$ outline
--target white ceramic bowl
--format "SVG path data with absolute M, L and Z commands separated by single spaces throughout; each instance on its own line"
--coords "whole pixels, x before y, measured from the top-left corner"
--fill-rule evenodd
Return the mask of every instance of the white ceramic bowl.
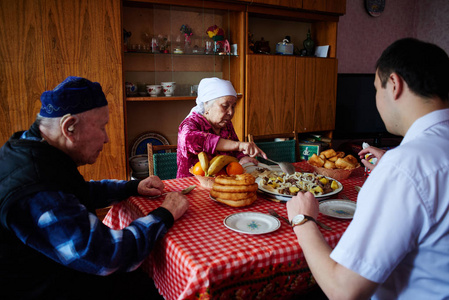
M 157 95 L 159 95 L 162 90 L 162 86 L 160 85 L 146 85 L 146 89 L 148 94 L 150 94 L 151 97 L 157 97 Z
M 132 168 L 133 172 L 139 174 L 148 173 L 148 158 L 147 154 L 142 154 L 140 155 L 136 155 L 132 157 L 129 159 L 131 168 Z
M 174 93 L 176 88 L 176 82 L 161 82 L 162 88 L 163 93 L 164 91 L 165 96 L 173 96 Z

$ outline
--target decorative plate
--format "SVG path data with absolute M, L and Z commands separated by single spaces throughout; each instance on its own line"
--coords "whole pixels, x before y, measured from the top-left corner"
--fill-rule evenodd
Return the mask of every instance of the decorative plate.
M 224 220 L 224 225 L 228 228 L 232 230 L 240 233 L 251 234 L 255 235 L 258 234 L 263 234 L 275 231 L 280 228 L 280 221 L 276 218 L 270 215 L 265 214 L 256 212 L 243 212 L 229 215 Z
M 383 11 L 384 11 L 385 7 L 385 0 L 365 0 L 365 6 L 367 11 L 371 16 L 376 17 L 380 16 Z
M 354 215 L 356 208 L 356 202 L 348 200 L 334 199 L 330 199 L 328 200 L 324 200 L 319 203 L 319 209 L 322 214 L 332 217 L 336 218 L 345 219 L 352 219 Z
M 148 143 L 152 143 L 154 145 L 169 145 L 169 143 L 167 139 L 162 135 L 157 133 L 151 132 L 146 132 L 141 134 L 134 140 L 131 152 L 131 157 L 136 155 L 143 154 L 147 154 L 147 145 Z M 165 152 L 165 150 L 161 150 L 158 152 Z

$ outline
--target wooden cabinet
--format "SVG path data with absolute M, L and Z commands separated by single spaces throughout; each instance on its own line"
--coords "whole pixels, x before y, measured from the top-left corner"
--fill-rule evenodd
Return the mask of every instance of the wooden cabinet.
M 295 59 L 296 78 L 295 91 L 295 129 L 297 133 L 305 132 L 330 131 L 335 129 L 336 98 L 337 80 L 337 60 L 333 58 L 309 58 L 299 57 Z
M 246 111 L 246 134 L 261 135 L 276 134 L 293 132 L 295 124 L 295 72 L 294 57 L 252 54 L 247 56 L 247 66 Z
M 252 0 L 251 3 L 258 4 L 264 4 L 276 6 L 281 6 L 295 8 L 302 8 L 302 1 L 304 0 Z
M 128 159 L 130 146 L 135 137 L 143 132 L 154 131 L 164 134 L 172 144 L 176 144 L 178 125 L 195 104 L 195 97 L 190 94 L 190 86 L 197 84 L 201 78 L 215 76 L 230 80 L 239 94 L 233 123 L 240 139 L 244 139 L 248 132 L 255 134 L 332 130 L 335 116 L 336 43 L 338 19 L 345 9 L 345 0 L 214 0 L 137 0 L 133 1 L 113 0 L 24 0 L 19 1 L 1 1 L 0 32 L 0 74 L 0 143 L 4 144 L 14 131 L 29 129 L 40 108 L 40 96 L 43 91 L 51 89 L 68 76 L 80 76 L 101 83 L 109 103 L 110 119 L 107 129 L 110 139 L 95 164 L 81 167 L 81 171 L 87 180 L 108 178 L 125 179 L 129 177 Z M 131 31 L 130 45 L 144 45 L 150 36 L 162 34 L 178 35 L 182 24 L 188 24 L 193 30 L 192 44 L 210 41 L 205 32 L 208 27 L 214 25 L 222 27 L 229 42 L 236 45 L 238 55 L 170 54 L 152 54 L 147 48 L 132 52 L 125 51 L 123 29 Z M 296 38 L 296 45 L 300 48 L 309 28 L 317 45 L 330 45 L 328 59 L 248 54 L 247 32 L 252 30 L 251 20 L 256 16 L 266 17 L 260 23 L 270 19 L 305 23 L 299 29 L 287 23 L 288 30 L 275 31 L 276 25 L 269 25 L 265 31 L 274 35 L 270 40 L 272 49 L 286 34 Z M 124 84 L 127 80 L 144 83 L 159 83 L 166 80 L 178 82 L 178 94 L 173 97 L 126 96 Z
M 302 8 L 306 10 L 315 11 L 334 13 L 341 14 L 345 14 L 346 10 L 346 0 L 302 0 Z
M 177 144 L 178 126 L 188 114 L 195 104 L 196 94 L 191 94 L 191 87 L 199 84 L 202 78 L 217 77 L 232 81 L 238 94 L 243 95 L 244 89 L 244 79 L 243 75 L 244 65 L 245 37 L 244 30 L 244 6 L 230 6 L 221 2 L 205 1 L 194 1 L 188 4 L 184 1 L 169 1 L 169 5 L 153 3 L 138 3 L 134 1 L 125 1 L 123 8 L 123 26 L 126 31 L 131 33 L 124 50 L 123 80 L 122 85 L 131 81 L 135 86 L 158 85 L 165 81 L 176 82 L 176 89 L 173 96 L 167 97 L 162 92 L 155 97 L 151 97 L 143 89 L 134 95 L 125 96 L 126 118 L 126 140 L 128 148 L 128 156 L 136 155 L 131 149 L 137 137 L 146 132 L 162 134 L 172 144 Z M 208 28 L 215 25 L 224 30 L 224 39 L 237 48 L 235 52 L 215 51 L 215 41 L 207 35 Z M 243 100 L 240 95 L 235 115 L 243 116 Z M 192 35 L 187 38 L 181 28 L 185 24 L 191 31 Z M 242 118 L 238 117 L 236 122 L 238 128 L 243 129 Z M 152 48 L 154 39 L 160 47 L 164 41 L 164 48 Z
M 337 61 L 332 58 L 314 58 L 261 55 L 252 54 L 247 57 L 247 69 L 248 77 L 246 99 L 246 134 L 265 135 L 288 133 L 294 130 L 299 133 L 306 132 L 329 131 L 334 129 L 335 123 L 336 95 Z
M 235 2 L 243 2 L 247 3 L 251 6 L 269 6 L 283 8 L 291 8 L 300 10 L 305 11 L 313 11 L 323 13 L 329 13 L 341 15 L 345 14 L 346 10 L 346 0 L 229 0 Z
M 85 77 L 101 84 L 109 102 L 110 120 L 107 130 L 110 140 L 94 165 L 82 166 L 80 170 L 87 180 L 93 179 L 114 178 L 122 179 L 126 178 L 124 131 L 121 75 L 122 71 L 121 45 L 122 29 L 120 23 L 120 0 L 100 0 L 96 1 L 80 0 L 31 0 L 27 1 L 2 1 L 0 21 L 2 29 L 0 33 L 0 43 L 6 47 L 0 47 L 0 76 L 2 80 L 0 87 L 2 116 L 1 121 L 1 144 L 5 142 L 13 132 L 28 129 L 35 119 L 40 107 L 40 95 L 46 90 L 52 89 L 68 76 L 76 76 Z
M 284 32 L 289 34 L 296 49 L 301 49 L 303 41 L 309 29 L 312 33 L 312 37 L 316 45 L 329 45 L 329 52 L 327 58 L 273 55 L 274 50 L 268 54 L 247 54 L 246 84 L 245 137 L 249 134 L 262 135 L 285 134 L 294 131 L 298 133 L 311 132 L 324 132 L 329 137 L 335 125 L 337 64 L 336 53 L 337 19 L 333 16 L 316 15 L 312 17 L 301 12 L 288 12 L 288 21 L 281 17 L 284 10 L 278 9 L 270 9 L 252 8 L 248 16 L 248 30 L 258 39 L 264 35 L 267 40 L 273 40 Z M 271 48 L 275 47 L 275 43 L 270 43 Z M 270 35 L 271 31 L 276 34 Z

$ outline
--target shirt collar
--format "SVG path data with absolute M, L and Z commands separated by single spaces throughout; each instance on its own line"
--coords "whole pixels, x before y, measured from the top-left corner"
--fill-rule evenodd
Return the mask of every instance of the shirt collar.
M 406 143 L 414 139 L 415 137 L 429 128 L 441 122 L 449 121 L 449 109 L 440 109 L 442 110 L 437 110 L 429 113 L 417 119 L 412 125 L 406 133 L 401 143 L 402 144 Z

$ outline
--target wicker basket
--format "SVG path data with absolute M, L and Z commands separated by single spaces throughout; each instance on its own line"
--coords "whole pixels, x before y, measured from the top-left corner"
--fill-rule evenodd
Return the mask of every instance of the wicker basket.
M 206 176 L 196 175 L 192 173 L 192 169 L 189 170 L 189 171 L 199 182 L 201 186 L 205 188 L 210 190 L 211 189 L 215 181 L 215 177 L 210 177 Z
M 329 169 L 321 167 L 317 167 L 309 164 L 317 174 L 324 175 L 324 176 L 332 178 L 338 181 L 346 179 L 351 175 L 353 171 L 357 169 L 358 168 L 351 169 L 345 170 L 347 169 Z

